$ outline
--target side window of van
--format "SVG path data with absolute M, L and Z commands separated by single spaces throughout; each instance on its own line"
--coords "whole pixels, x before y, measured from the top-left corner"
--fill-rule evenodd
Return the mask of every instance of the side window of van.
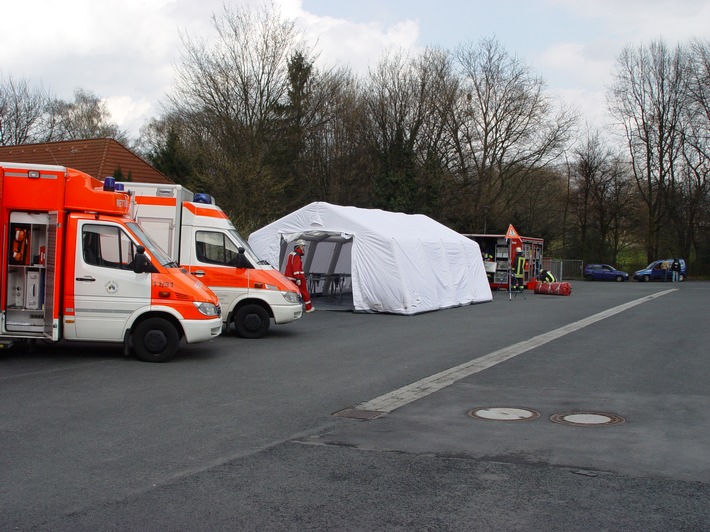
M 196 248 L 196 256 L 198 261 L 209 264 L 228 265 L 234 265 L 237 259 L 238 251 L 236 247 L 230 239 L 223 233 L 219 232 L 197 231 L 195 240 Z
M 101 267 L 121 269 L 132 269 L 135 252 L 135 247 L 132 241 L 119 227 L 111 226 L 87 224 L 82 228 L 82 252 L 84 261 L 88 264 Z

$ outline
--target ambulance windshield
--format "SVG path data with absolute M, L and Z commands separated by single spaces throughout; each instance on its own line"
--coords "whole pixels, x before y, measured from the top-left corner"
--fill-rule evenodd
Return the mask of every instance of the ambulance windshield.
M 164 267 L 179 267 L 157 244 L 155 244 L 136 222 L 128 222 L 127 225 L 140 240 L 142 245 L 149 251 L 150 255 Z

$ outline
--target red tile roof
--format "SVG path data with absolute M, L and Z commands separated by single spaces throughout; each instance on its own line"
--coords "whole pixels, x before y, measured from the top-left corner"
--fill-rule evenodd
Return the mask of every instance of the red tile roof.
M 107 176 L 112 176 L 116 170 L 120 169 L 124 180 L 129 180 L 141 183 L 173 183 L 173 181 L 115 140 L 110 138 L 68 141 L 10 146 L 0 146 L 0 161 L 34 164 L 47 164 L 58 165 L 77 169 L 101 180 Z

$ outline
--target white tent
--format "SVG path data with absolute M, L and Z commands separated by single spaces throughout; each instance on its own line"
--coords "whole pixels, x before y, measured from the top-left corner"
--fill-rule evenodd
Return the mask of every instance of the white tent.
M 362 312 L 383 312 L 407 315 L 475 303 L 491 301 L 492 297 L 478 244 L 428 217 L 314 202 L 252 233 L 248 242 L 257 255 L 283 271 L 287 254 L 294 248 L 288 244 L 300 238 L 309 242 L 303 268 L 307 273 L 320 274 L 327 280 L 337 274 L 350 277 L 354 310 Z

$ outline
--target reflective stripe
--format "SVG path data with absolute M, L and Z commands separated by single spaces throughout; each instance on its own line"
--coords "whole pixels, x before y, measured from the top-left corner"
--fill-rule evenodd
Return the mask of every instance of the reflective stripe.
M 129 314 L 133 312 L 132 310 L 113 309 L 101 308 L 91 309 L 93 308 L 75 308 L 75 314 L 88 313 L 99 313 L 122 314 Z

